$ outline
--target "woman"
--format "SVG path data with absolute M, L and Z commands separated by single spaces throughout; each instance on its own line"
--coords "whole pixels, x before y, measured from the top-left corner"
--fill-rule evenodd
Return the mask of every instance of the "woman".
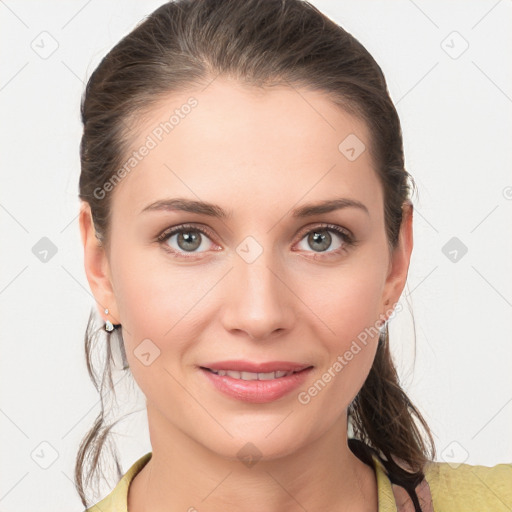
M 118 341 L 124 365 L 146 397 L 152 451 L 136 461 L 111 493 L 95 506 L 86 499 L 83 476 L 85 461 L 91 460 L 94 474 L 109 428 L 100 417 L 80 447 L 76 468 L 77 490 L 90 511 L 231 510 L 352 510 L 506 510 L 511 500 L 512 465 L 452 467 L 435 461 L 435 447 L 429 427 L 400 386 L 389 349 L 387 322 L 397 312 L 413 248 L 411 187 L 415 184 L 405 169 L 400 123 L 379 66 L 357 40 L 305 1 L 295 0 L 183 0 L 162 5 L 109 52 L 89 79 L 82 106 L 83 135 L 81 147 L 80 222 L 87 277 L 105 323 L 108 365 Z M 91 316 L 86 341 L 89 371 L 92 339 L 96 335 Z

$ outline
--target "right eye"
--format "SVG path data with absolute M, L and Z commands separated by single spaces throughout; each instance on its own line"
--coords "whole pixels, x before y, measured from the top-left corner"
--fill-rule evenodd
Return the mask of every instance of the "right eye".
M 189 258 L 188 254 L 201 254 L 207 251 L 209 247 L 206 247 L 206 251 L 198 251 L 202 246 L 203 250 L 205 245 L 205 240 L 209 240 L 214 237 L 211 232 L 205 227 L 199 227 L 194 225 L 184 224 L 183 225 L 175 226 L 166 230 L 158 236 L 157 240 L 162 244 L 165 250 L 179 257 Z M 168 242 L 176 235 L 178 235 L 171 246 Z

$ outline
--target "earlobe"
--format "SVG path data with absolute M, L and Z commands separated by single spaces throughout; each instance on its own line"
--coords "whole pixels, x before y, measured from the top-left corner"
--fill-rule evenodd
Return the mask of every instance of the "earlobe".
M 79 217 L 79 222 L 82 242 L 84 249 L 84 269 L 93 295 L 97 303 L 97 307 L 101 317 L 106 321 L 105 309 L 109 309 L 108 318 L 112 323 L 121 323 L 118 314 L 117 305 L 113 291 L 109 269 L 109 262 L 104 248 L 97 238 L 91 213 L 90 206 L 87 202 L 82 201 Z

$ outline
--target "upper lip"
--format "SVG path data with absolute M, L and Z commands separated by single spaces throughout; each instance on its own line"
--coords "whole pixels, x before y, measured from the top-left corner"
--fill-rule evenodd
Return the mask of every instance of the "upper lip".
M 298 372 L 313 365 L 286 361 L 271 361 L 258 363 L 241 360 L 229 360 L 207 363 L 200 367 L 216 370 L 226 370 L 243 371 L 255 373 L 266 373 L 278 371 L 291 371 Z

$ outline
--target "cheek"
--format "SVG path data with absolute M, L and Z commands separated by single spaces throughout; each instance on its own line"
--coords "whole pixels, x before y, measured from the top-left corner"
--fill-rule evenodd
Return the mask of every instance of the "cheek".
M 117 243 L 117 253 L 112 255 L 113 278 L 115 283 L 115 292 L 121 317 L 129 330 L 148 336 L 152 334 L 159 339 L 195 305 L 207 291 L 209 279 L 207 272 L 203 272 L 199 278 L 197 268 L 181 266 L 167 260 L 162 248 L 154 247 L 150 248 L 133 245 Z
M 122 244 L 118 244 L 117 254 L 112 257 L 113 278 L 115 285 L 115 292 L 121 320 L 124 327 L 123 336 L 128 357 L 135 374 L 140 365 L 134 356 L 142 350 L 141 343 L 145 342 L 150 353 L 153 345 L 144 340 L 150 340 L 154 344 L 156 353 L 160 351 L 158 363 L 172 369 L 180 364 L 182 354 L 200 337 L 201 319 L 212 290 L 222 276 L 218 270 L 200 266 L 185 266 L 170 262 L 158 250 L 138 249 L 123 250 Z
M 381 284 L 376 273 L 366 272 L 340 272 L 338 279 L 326 278 L 322 293 L 318 293 L 318 287 L 313 295 L 308 296 L 314 304 L 310 309 L 317 311 L 321 321 L 315 323 L 320 326 L 316 337 L 323 345 L 325 357 L 314 379 L 310 382 L 309 387 L 303 388 L 297 398 L 300 404 L 309 409 L 311 418 L 322 418 L 322 422 L 326 427 L 336 420 L 353 400 L 365 382 L 374 360 L 380 330 L 377 324 L 379 311 Z
M 319 327 L 315 337 L 323 344 L 325 357 L 320 368 L 313 388 L 305 389 L 304 404 L 309 400 L 327 414 L 326 421 L 333 420 L 354 398 L 366 379 L 374 360 L 380 330 L 378 324 L 380 309 L 380 302 L 383 285 L 383 266 L 378 262 L 366 261 L 361 260 L 340 267 L 338 271 L 318 272 L 303 282 L 299 292 L 315 314 L 309 317 L 318 316 L 314 323 Z
M 318 322 L 342 348 L 343 344 L 354 338 L 368 327 L 374 325 L 379 318 L 381 296 L 383 288 L 382 270 L 379 265 L 351 264 L 343 265 L 338 269 L 324 269 L 297 282 L 297 294 L 318 318 Z

